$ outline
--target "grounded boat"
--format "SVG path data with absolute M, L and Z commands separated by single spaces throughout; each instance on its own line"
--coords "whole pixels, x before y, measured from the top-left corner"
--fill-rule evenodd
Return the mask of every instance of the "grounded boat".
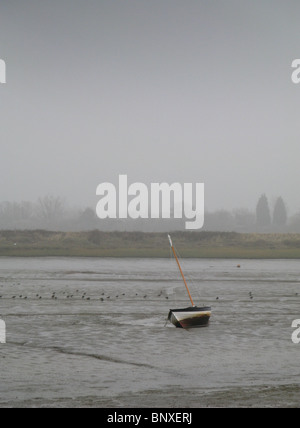
M 189 290 L 182 270 L 177 256 L 171 239 L 170 235 L 168 235 L 170 245 L 182 277 L 192 305 L 191 307 L 176 309 L 169 309 L 168 320 L 178 328 L 190 328 L 207 326 L 211 315 L 211 307 L 205 306 L 200 307 L 195 305 L 193 301 Z

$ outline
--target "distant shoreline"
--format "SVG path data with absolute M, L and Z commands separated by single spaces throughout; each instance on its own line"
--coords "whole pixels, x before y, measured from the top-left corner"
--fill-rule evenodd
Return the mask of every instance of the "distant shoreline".
M 170 256 L 170 249 L 166 233 L 122 232 L 102 232 L 97 230 L 85 232 L 60 232 L 41 230 L 29 230 L 17 231 L 1 230 L 0 235 L 0 257 L 89 257 L 144 258 L 164 258 Z M 270 234 L 223 232 L 204 232 L 173 232 L 172 235 L 174 243 L 181 257 L 185 258 L 264 259 L 300 259 L 300 234 Z

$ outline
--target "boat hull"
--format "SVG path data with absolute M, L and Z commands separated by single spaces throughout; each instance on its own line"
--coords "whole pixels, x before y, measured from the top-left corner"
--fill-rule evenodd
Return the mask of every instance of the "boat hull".
M 206 306 L 204 307 L 199 307 L 195 306 L 193 307 L 184 308 L 178 309 L 170 309 L 168 319 L 175 327 L 180 328 L 189 328 L 202 327 L 207 326 L 211 315 L 211 307 Z

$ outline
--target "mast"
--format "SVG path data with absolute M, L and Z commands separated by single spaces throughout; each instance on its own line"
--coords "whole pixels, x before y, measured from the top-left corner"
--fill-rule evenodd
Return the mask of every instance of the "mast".
M 193 307 L 194 306 L 195 306 L 194 304 L 190 293 L 188 287 L 183 273 L 178 259 L 170 236 L 169 234 L 168 237 L 172 251 L 173 253 L 178 266 L 182 277 L 186 288 L 191 302 Z

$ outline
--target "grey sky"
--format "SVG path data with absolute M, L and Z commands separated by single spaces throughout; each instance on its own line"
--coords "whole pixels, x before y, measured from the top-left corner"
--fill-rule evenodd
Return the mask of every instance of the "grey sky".
M 72 205 L 95 207 L 98 199 L 95 194 L 97 185 L 105 181 L 117 183 L 118 174 L 127 174 L 129 182 L 205 182 L 205 206 L 211 210 L 219 209 L 254 208 L 261 193 L 266 193 L 270 200 L 281 195 L 288 205 L 290 214 L 300 210 L 300 193 L 297 186 L 300 181 L 300 122 L 299 118 L 300 86 L 291 82 L 291 61 L 300 57 L 299 1 L 202 0 L 11 0 L 0 4 L 0 57 L 7 62 L 7 85 L 0 85 L 0 168 L 1 174 L 0 201 L 36 200 L 40 196 L 50 194 L 62 196 Z

